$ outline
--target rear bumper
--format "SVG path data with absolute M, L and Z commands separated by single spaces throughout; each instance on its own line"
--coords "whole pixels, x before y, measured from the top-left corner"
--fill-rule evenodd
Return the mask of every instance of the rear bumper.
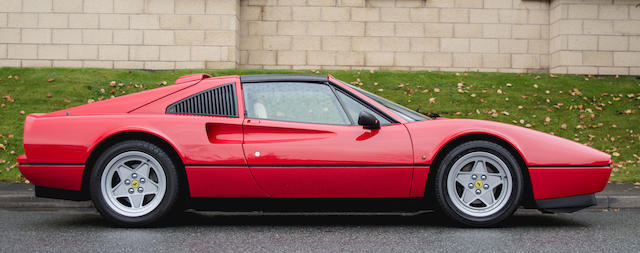
M 18 159 L 19 163 L 18 167 L 23 176 L 29 180 L 36 186 L 66 190 L 77 191 L 81 191 L 82 187 L 82 182 L 83 172 L 85 167 L 84 164 L 60 164 L 38 163 L 23 163 L 24 160 Z
M 597 202 L 594 194 L 588 194 L 584 195 L 574 196 L 568 197 L 556 198 L 536 200 L 536 204 L 539 209 L 543 212 L 554 213 L 568 213 L 577 211 L 597 204 Z

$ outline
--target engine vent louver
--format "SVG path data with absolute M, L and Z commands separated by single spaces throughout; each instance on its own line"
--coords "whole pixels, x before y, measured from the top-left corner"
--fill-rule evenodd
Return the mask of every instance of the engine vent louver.
M 182 114 L 203 115 L 218 116 L 237 117 L 236 94 L 234 83 L 230 83 L 206 90 L 183 99 L 167 107 L 166 113 L 171 114 Z

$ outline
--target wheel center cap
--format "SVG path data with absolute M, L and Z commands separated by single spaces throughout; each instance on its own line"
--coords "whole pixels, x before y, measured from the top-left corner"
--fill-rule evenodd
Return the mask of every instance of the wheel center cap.
M 133 180 L 131 183 L 131 185 L 133 188 L 137 188 L 139 186 L 139 182 L 137 180 Z
M 474 182 L 474 186 L 479 189 L 480 188 L 483 186 L 483 182 L 481 180 L 477 180 Z

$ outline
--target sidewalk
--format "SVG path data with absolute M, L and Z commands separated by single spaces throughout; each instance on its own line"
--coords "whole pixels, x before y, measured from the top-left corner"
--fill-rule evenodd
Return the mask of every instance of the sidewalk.
M 73 201 L 39 198 L 35 197 L 34 186 L 29 184 L 0 182 L 0 209 L 21 210 L 45 210 L 68 209 L 78 210 L 93 209 L 91 201 Z M 631 184 L 621 184 L 611 183 L 606 186 L 604 191 L 596 194 L 598 204 L 589 209 L 613 209 L 640 208 L 640 186 Z
M 36 210 L 40 211 L 65 209 L 84 210 L 89 210 L 93 209 L 91 201 L 72 201 L 41 198 L 35 197 L 34 186 L 30 184 L 14 183 L 0 182 L 0 209 L 19 210 Z

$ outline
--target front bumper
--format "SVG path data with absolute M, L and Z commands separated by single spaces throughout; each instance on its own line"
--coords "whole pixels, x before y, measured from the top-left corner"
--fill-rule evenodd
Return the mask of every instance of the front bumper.
M 577 211 L 597 204 L 597 202 L 594 194 L 585 194 L 587 195 L 582 195 L 567 197 L 556 198 L 536 200 L 536 204 L 540 211 L 548 213 L 569 213 Z
M 534 200 L 550 199 L 567 197 L 597 193 L 604 189 L 608 181 L 612 168 L 609 166 L 560 166 L 529 166 L 529 172 Z

